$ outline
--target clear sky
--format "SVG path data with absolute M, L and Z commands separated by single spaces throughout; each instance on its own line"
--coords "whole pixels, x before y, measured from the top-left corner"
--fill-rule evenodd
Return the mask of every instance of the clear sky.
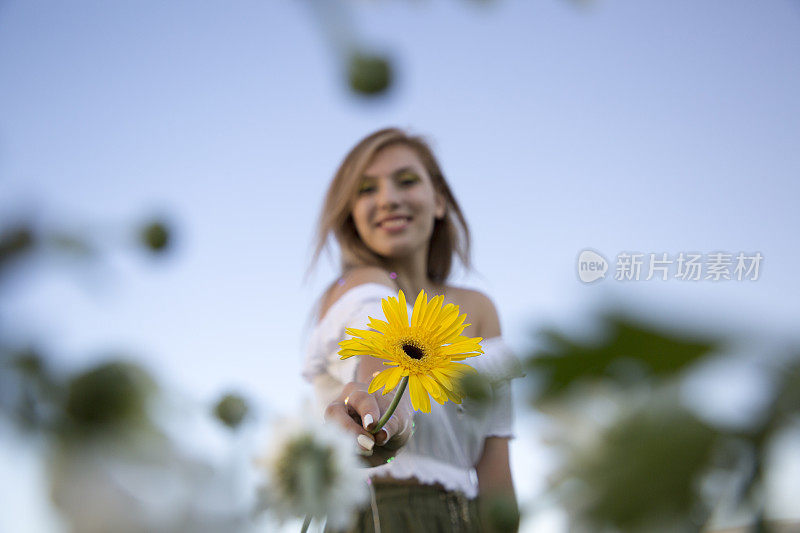
M 472 229 L 476 272 L 455 282 L 485 290 L 495 300 L 508 341 L 522 353 L 532 346 L 530 330 L 553 323 L 580 332 L 592 310 L 607 301 L 625 301 L 665 321 L 713 324 L 736 331 L 786 334 L 795 331 L 800 317 L 797 276 L 800 181 L 800 2 L 787 0 L 574 2 L 570 1 L 346 1 L 358 39 L 392 56 L 398 81 L 387 97 L 368 102 L 350 93 L 342 80 L 342 67 L 309 0 L 261 2 L 34 2 L 7 0 L 0 3 L 0 216 L 33 211 L 45 225 L 93 228 L 101 238 L 122 243 L 129 228 L 153 214 L 167 213 L 176 230 L 176 247 L 160 262 L 118 247 L 87 275 L 46 268 L 6 289 L 1 311 L 8 331 L 44 339 L 64 364 L 77 367 L 115 350 L 136 355 L 164 381 L 202 402 L 234 387 L 271 412 L 292 412 L 311 391 L 301 379 L 305 323 L 314 298 L 333 275 L 334 263 L 322 261 L 316 275 L 304 284 L 313 228 L 326 185 L 345 152 L 366 133 L 396 124 L 429 137 Z M 585 247 L 597 250 L 612 262 L 618 253 L 759 252 L 764 256 L 758 281 L 616 281 L 611 270 L 605 280 L 583 285 L 576 275 L 576 257 Z M 541 454 L 527 435 L 512 447 L 520 494 L 528 497 L 541 487 Z

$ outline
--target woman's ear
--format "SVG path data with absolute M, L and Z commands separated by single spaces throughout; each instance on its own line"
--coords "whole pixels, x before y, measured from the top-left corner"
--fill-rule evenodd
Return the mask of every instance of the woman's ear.
M 435 211 L 435 218 L 438 220 L 444 219 L 446 214 L 447 208 L 446 202 L 444 196 L 440 193 L 436 193 L 435 206 L 436 206 Z

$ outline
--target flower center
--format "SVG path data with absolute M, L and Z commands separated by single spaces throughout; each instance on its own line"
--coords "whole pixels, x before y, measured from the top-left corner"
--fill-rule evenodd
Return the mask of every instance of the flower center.
M 422 359 L 424 355 L 424 351 L 414 345 L 410 344 L 403 344 L 402 348 L 406 355 L 413 359 L 418 360 Z

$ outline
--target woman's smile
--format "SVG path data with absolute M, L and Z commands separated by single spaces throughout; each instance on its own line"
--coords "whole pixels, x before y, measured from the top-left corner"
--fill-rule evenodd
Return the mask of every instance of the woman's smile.
M 409 225 L 411 221 L 411 217 L 405 216 L 392 216 L 384 219 L 378 223 L 378 227 L 389 233 L 397 233 L 406 229 Z

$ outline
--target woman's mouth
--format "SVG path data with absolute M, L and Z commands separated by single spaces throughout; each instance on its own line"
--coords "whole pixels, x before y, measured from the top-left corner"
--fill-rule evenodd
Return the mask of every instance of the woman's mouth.
M 406 228 L 409 224 L 411 219 L 412 218 L 403 216 L 393 217 L 379 222 L 378 227 L 387 231 L 399 231 Z

